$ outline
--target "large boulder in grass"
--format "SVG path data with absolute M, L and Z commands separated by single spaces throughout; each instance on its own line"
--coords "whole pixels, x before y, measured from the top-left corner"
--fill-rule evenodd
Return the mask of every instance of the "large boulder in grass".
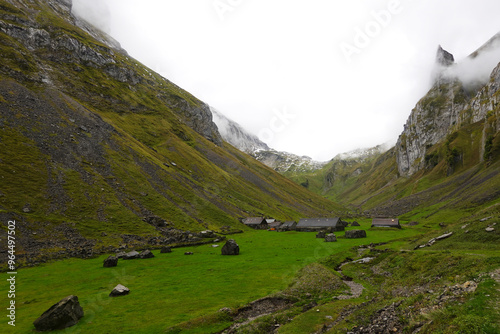
M 345 238 L 365 238 L 367 237 L 366 232 L 365 230 L 350 230 L 345 232 Z
M 332 233 L 325 236 L 325 242 L 336 242 L 337 240 L 336 235 Z
M 235 240 L 231 239 L 226 242 L 226 244 L 222 247 L 221 251 L 222 255 L 239 255 L 239 246 L 236 242 Z
M 134 251 L 129 252 L 124 255 L 123 258 L 124 260 L 137 259 L 138 259 L 140 254 L 138 253 L 140 252 L 138 252 L 134 250 Z
M 316 234 L 316 238 L 325 238 L 326 234 L 326 231 L 320 231 Z
M 139 256 L 141 259 L 152 258 L 154 257 L 154 254 L 149 250 L 146 250 L 142 251 L 139 255 Z
M 79 303 L 77 296 L 71 295 L 65 298 L 64 298 L 55 304 L 46 311 L 37 319 L 33 323 L 37 331 L 45 331 L 60 330 L 77 324 L 84 314 L 83 310 Z
M 118 258 L 114 256 L 110 256 L 104 260 L 103 267 L 116 267 L 118 263 Z
M 165 246 L 163 248 L 162 246 L 160 253 L 170 253 L 172 252 L 171 247 Z
M 111 292 L 109 295 L 110 297 L 114 297 L 121 296 L 129 294 L 130 291 L 129 288 L 128 288 L 121 284 L 118 284 Z

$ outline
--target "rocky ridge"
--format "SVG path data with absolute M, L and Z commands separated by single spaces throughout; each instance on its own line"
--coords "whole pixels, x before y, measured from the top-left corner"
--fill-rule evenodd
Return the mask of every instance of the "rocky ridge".
M 498 118 L 499 114 L 498 105 L 500 82 L 500 65 L 495 66 L 486 82 L 482 82 L 482 78 L 466 79 L 460 74 L 472 59 L 476 60 L 475 67 L 479 66 L 479 62 L 482 55 L 486 55 L 499 47 L 500 34 L 498 34 L 463 62 L 467 65 L 453 63 L 454 58 L 451 54 L 439 47 L 436 59 L 438 70 L 434 85 L 425 97 L 418 102 L 408 119 L 396 145 L 396 155 L 399 174 L 406 177 L 412 175 L 426 167 L 426 155 L 431 147 L 465 125 L 483 122 L 482 152 L 480 156 L 484 155 L 485 143 L 490 132 L 497 132 L 500 128 Z M 474 67 L 466 70 L 473 71 Z M 494 63 L 498 64 L 499 58 Z

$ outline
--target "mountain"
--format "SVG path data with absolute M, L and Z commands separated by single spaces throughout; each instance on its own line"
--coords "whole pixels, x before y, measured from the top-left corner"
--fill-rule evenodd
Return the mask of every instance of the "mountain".
M 300 156 L 289 152 L 279 151 L 273 149 L 259 139 L 256 135 L 252 134 L 239 124 L 230 119 L 212 107 L 213 119 L 218 128 L 223 139 L 240 150 L 249 154 L 259 161 L 278 172 L 283 174 L 289 176 L 295 173 L 299 173 L 310 172 L 321 168 L 327 163 L 315 161 L 311 158 L 307 156 Z
M 243 228 L 238 218 L 249 216 L 262 216 L 285 220 L 309 216 L 331 216 L 341 207 L 297 185 L 223 141 L 208 105 L 130 57 L 112 38 L 72 15 L 70 0 L 1 0 L 0 5 L 0 180 L 0 219 L 4 222 L 16 219 L 16 252 L 19 262 L 32 263 L 54 257 L 69 256 L 84 256 L 138 245 L 142 247 L 196 240 L 194 232 L 209 229 L 224 233 L 237 231 Z
M 224 140 L 238 149 L 253 156 L 255 152 L 262 150 L 270 150 L 269 146 L 263 142 L 255 135 L 250 133 L 239 124 L 230 119 L 214 108 L 210 107 L 213 117 L 214 124 L 216 124 L 221 135 Z
M 452 210 L 455 215 L 458 211 L 469 212 L 471 207 L 475 208 L 474 214 L 478 214 L 484 210 L 495 213 L 500 203 L 500 103 L 500 33 L 468 57 L 457 63 L 452 54 L 439 47 L 436 58 L 436 67 L 433 73 L 434 83 L 432 87 L 411 112 L 403 130 L 394 147 L 388 150 L 373 149 L 365 155 L 347 154 L 337 156 L 321 169 L 313 172 L 297 173 L 291 177 L 294 181 L 321 195 L 349 206 L 354 214 L 365 214 L 371 216 L 396 216 L 409 217 L 419 211 L 429 212 L 426 217 L 443 214 Z

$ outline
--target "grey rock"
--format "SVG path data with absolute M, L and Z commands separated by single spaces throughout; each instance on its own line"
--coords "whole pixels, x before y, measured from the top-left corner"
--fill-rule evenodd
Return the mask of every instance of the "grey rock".
M 234 239 L 229 239 L 226 243 L 221 249 L 221 254 L 224 255 L 239 255 L 239 246 Z
M 109 256 L 109 257 L 105 259 L 103 263 L 103 267 L 116 267 L 118 263 L 118 257 L 113 256 Z
M 139 258 L 144 259 L 149 258 L 153 258 L 154 256 L 154 254 L 149 250 L 145 250 L 143 251 L 139 254 Z
M 316 234 L 316 238 L 325 238 L 326 234 L 326 232 L 324 231 L 320 231 Z
M 83 310 L 79 303 L 78 296 L 70 295 L 52 306 L 37 319 L 34 322 L 35 329 L 39 331 L 45 331 L 60 330 L 75 325 L 84 315 Z
M 171 247 L 165 246 L 161 248 L 160 253 L 170 253 L 172 252 Z
M 365 238 L 367 237 L 366 232 L 365 230 L 350 230 L 345 232 L 345 237 L 348 238 Z
M 192 255 L 195 253 L 191 252 L 185 252 L 184 255 Z
M 325 236 L 325 242 L 336 242 L 337 240 L 336 236 L 334 235 L 336 234 L 331 233 Z
M 138 254 L 140 253 L 136 251 L 133 251 L 126 253 L 123 257 L 124 260 L 137 259 L 138 259 L 140 254 Z
M 110 297 L 114 297 L 126 295 L 130 293 L 130 289 L 125 286 L 121 284 L 118 284 L 111 292 L 109 295 Z
M 436 63 L 441 66 L 448 67 L 454 64 L 455 60 L 454 61 L 454 56 L 450 53 L 442 48 L 440 44 L 437 52 L 436 59 Z
M 484 230 L 487 232 L 492 232 L 496 230 L 492 227 L 489 227 Z
M 353 226 L 360 226 L 360 224 L 356 221 L 355 221 L 350 225 Z

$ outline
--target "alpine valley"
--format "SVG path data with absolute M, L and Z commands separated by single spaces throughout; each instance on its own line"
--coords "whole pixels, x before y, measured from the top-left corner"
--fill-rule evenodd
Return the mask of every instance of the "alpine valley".
M 58 330 L 68 333 L 500 333 L 500 33 L 466 59 L 456 62 L 452 54 L 438 47 L 433 87 L 414 107 L 395 146 L 382 145 L 338 155 L 326 163 L 275 150 L 202 101 L 132 58 L 115 40 L 72 13 L 72 0 L 0 0 L 0 258 L 4 275 L 0 304 L 7 317 L 0 325 L 2 334 Z M 255 230 L 243 224 L 245 217 L 259 217 L 283 222 L 311 218 L 340 217 L 341 229 L 314 232 Z M 373 217 L 399 220 L 401 228 L 371 227 Z M 225 256 L 228 247 L 237 247 L 236 256 Z M 51 325 L 41 323 L 52 316 Z

